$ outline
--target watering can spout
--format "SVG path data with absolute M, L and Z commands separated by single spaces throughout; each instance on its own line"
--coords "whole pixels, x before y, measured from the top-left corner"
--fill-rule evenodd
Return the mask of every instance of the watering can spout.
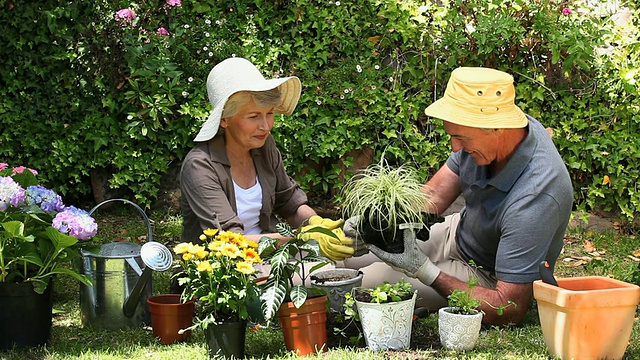
M 172 255 L 169 249 L 165 246 L 157 242 L 147 242 L 140 248 L 140 255 L 145 266 L 145 267 L 140 276 L 133 289 L 126 300 L 123 305 L 123 314 L 127 317 L 132 317 L 140 300 L 140 298 L 148 282 L 152 275 L 153 271 L 165 271 L 171 267 L 172 259 Z

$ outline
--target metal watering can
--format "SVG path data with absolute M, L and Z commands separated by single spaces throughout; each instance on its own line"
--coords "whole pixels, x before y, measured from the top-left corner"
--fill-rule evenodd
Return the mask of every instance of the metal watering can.
M 89 277 L 94 285 L 90 286 L 81 284 L 80 295 L 82 325 L 115 330 L 127 327 L 136 327 L 150 324 L 150 314 L 146 300 L 152 295 L 152 271 L 164 271 L 170 268 L 172 263 L 172 254 L 166 246 L 152 240 L 151 224 L 145 212 L 137 205 L 129 200 L 121 199 L 110 199 L 100 203 L 89 212 L 90 215 L 101 206 L 109 202 L 120 201 L 134 206 L 142 216 L 147 226 L 147 242 L 143 245 L 127 242 L 115 242 L 103 244 L 97 254 L 81 249 L 82 259 L 81 272 Z

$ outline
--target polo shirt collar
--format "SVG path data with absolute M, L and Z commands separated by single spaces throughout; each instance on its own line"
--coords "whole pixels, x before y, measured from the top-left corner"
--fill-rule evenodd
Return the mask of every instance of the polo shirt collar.
M 532 119 L 528 114 L 527 116 L 529 123 L 527 126 L 528 130 L 527 135 L 524 140 L 520 143 L 513 155 L 502 170 L 494 177 L 488 180 L 488 184 L 500 190 L 505 192 L 509 191 L 527 167 L 534 155 L 537 144 L 537 135 L 531 125 Z

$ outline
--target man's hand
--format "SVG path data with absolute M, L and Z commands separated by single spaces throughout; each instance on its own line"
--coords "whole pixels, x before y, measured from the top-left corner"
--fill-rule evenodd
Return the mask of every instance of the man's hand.
M 414 229 L 405 229 L 403 234 L 404 248 L 404 252 L 400 253 L 389 253 L 373 245 L 367 244 L 367 248 L 379 258 L 394 268 L 399 269 L 407 275 L 418 279 L 428 287 L 433 283 L 440 273 L 440 269 L 432 263 L 426 254 L 424 254 L 417 244 Z
M 344 232 L 347 237 L 353 239 L 354 241 L 352 245 L 354 252 L 353 257 L 361 256 L 369 252 L 364 241 L 363 240 L 361 235 L 358 231 L 359 216 L 354 216 L 347 219 L 344 224 Z
M 318 242 L 322 254 L 334 261 L 340 261 L 350 257 L 354 254 L 354 250 L 351 246 L 354 242 L 353 240 L 346 237 L 341 227 L 344 223 L 344 219 L 334 220 L 326 219 L 316 215 L 313 215 L 308 222 L 310 224 L 301 228 L 302 235 L 300 236 L 304 241 L 315 240 Z M 336 237 L 318 232 L 306 232 L 316 227 L 321 227 L 331 231 Z

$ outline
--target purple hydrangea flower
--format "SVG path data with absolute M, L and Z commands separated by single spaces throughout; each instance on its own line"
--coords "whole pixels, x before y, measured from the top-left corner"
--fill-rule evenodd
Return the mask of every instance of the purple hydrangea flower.
M 25 205 L 36 205 L 40 207 L 43 211 L 50 212 L 54 211 L 58 212 L 64 210 L 65 207 L 62 200 L 61 196 L 57 195 L 54 191 L 46 188 L 40 185 L 33 186 L 29 186 L 26 191 Z
M 25 198 L 25 190 L 16 182 L 10 177 L 0 177 L 0 211 L 6 210 L 9 205 L 16 207 L 22 204 Z
M 62 233 L 67 234 L 81 240 L 86 240 L 96 235 L 97 231 L 97 225 L 94 219 L 85 211 L 72 206 L 67 207 L 61 212 L 56 215 L 52 222 L 52 226 Z
M 115 17 L 116 22 L 121 22 L 123 26 L 125 26 L 130 23 L 134 21 L 133 20 L 137 18 L 137 16 L 135 12 L 130 9 L 126 8 L 120 10 L 116 12 Z
M 157 29 L 156 33 L 159 35 L 164 36 L 168 36 L 169 34 L 169 32 L 163 27 L 161 27 Z

